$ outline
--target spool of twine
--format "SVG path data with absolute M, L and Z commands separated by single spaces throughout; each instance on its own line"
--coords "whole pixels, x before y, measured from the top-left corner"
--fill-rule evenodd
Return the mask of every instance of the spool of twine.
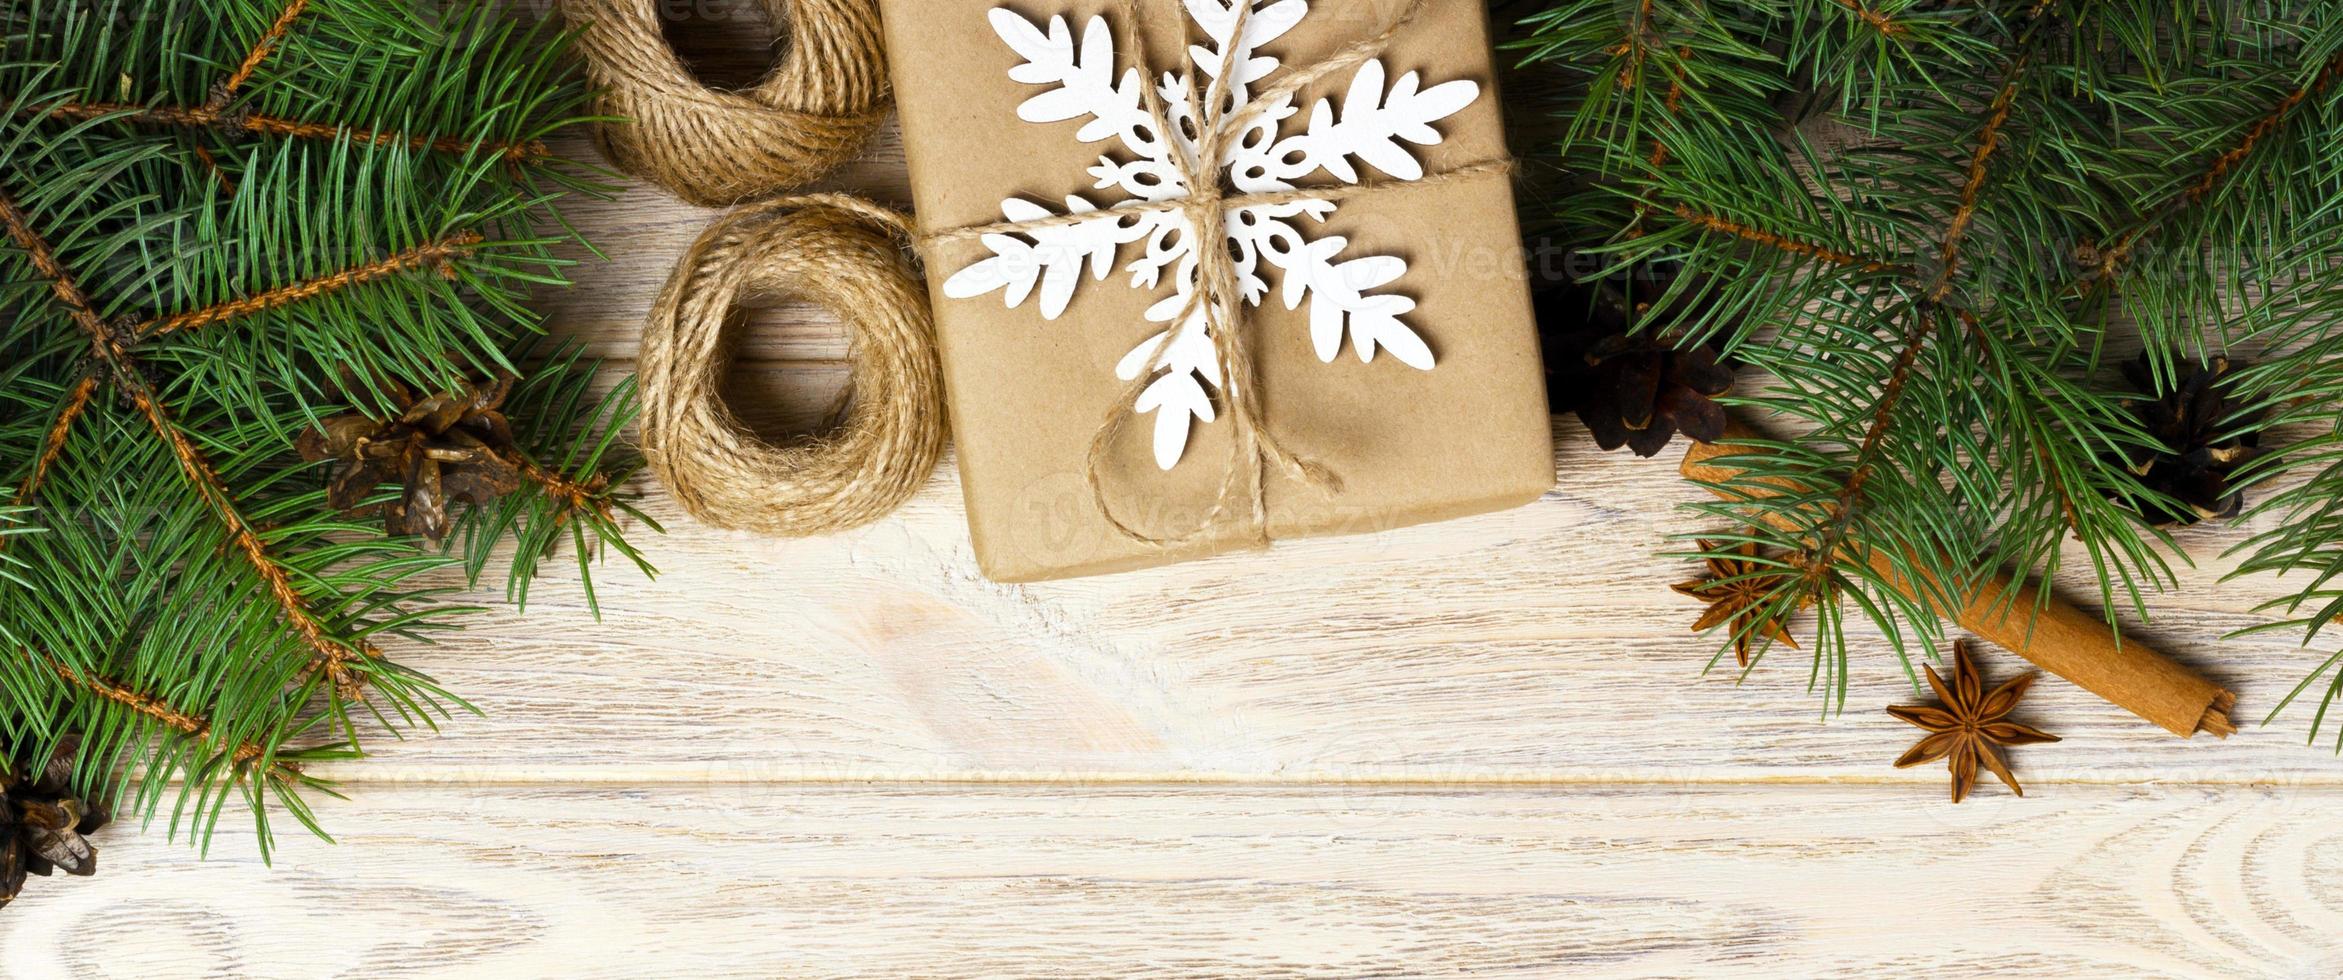
M 639 368 L 643 396 L 642 443 L 653 469 L 689 513 L 713 526 L 791 536 L 831 532 L 866 524 L 894 510 L 923 484 L 938 463 L 945 441 L 945 408 L 927 292 L 907 258 L 913 232 L 900 214 L 847 195 L 822 194 L 772 200 L 723 215 L 693 244 L 662 290 L 647 322 Z M 836 312 L 850 331 L 852 374 L 845 419 L 835 433 L 776 446 L 748 430 L 724 403 L 719 388 L 729 365 L 723 341 L 725 323 L 744 295 L 788 295 Z
M 575 46 L 597 91 L 596 112 L 622 120 L 596 126 L 596 140 L 613 165 L 702 206 L 725 206 L 798 188 L 855 155 L 886 115 L 889 90 L 877 0 L 757 0 L 776 27 L 785 30 L 789 51 L 758 85 L 742 91 L 714 90 L 698 82 L 679 60 L 660 30 L 658 7 L 666 0 L 559 0 L 566 17 L 581 30 Z

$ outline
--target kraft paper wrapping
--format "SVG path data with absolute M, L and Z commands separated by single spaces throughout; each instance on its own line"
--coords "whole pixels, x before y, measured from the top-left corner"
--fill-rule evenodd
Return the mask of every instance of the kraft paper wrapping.
M 2235 694 L 2134 639 L 2120 642 L 2104 620 L 2053 597 L 2046 604 L 2031 585 L 2005 599 L 2012 582 L 2004 575 L 1987 583 L 1961 610 L 1934 610 L 1967 630 L 2185 739 L 2203 730 L 2224 738 L 2236 731 L 2229 718 Z M 1687 478 L 1711 485 L 1727 483 L 1739 473 L 1729 458 L 1752 451 L 1742 447 L 1694 443 L 1688 449 L 1680 470 Z M 1871 565 L 1892 582 L 1901 582 L 1886 556 L 1874 554 Z M 1736 425 L 1724 436 L 1727 441 L 1752 437 L 1749 431 Z M 1909 597 L 1915 593 L 1907 582 L 1898 587 Z M 1718 495 L 1732 500 L 1732 495 L 1719 489 Z
M 1347 236 L 1345 255 L 1393 255 L 1409 261 L 1408 273 L 1389 288 L 1419 301 L 1406 319 L 1439 358 L 1433 371 L 1417 371 L 1385 352 L 1361 364 L 1348 340 L 1333 363 L 1321 363 L 1308 340 L 1308 307 L 1287 311 L 1270 268 L 1271 297 L 1244 312 L 1268 431 L 1296 453 L 1332 467 L 1344 484 L 1333 494 L 1270 475 L 1267 531 L 1274 538 L 1373 531 L 1502 509 L 1531 502 L 1554 484 L 1549 414 L 1509 183 L 1502 176 L 1423 187 L 1399 186 L 1343 201 L 1330 221 L 1298 221 L 1308 237 Z M 1171 288 L 1139 289 L 1120 268 L 1137 256 L 1127 245 L 1107 280 L 1084 279 L 1065 315 L 1045 321 L 1033 301 L 1007 308 L 999 294 L 952 300 L 940 291 L 945 278 L 992 253 L 973 240 L 932 247 L 926 258 L 972 539 L 985 574 L 1014 583 L 1151 566 L 1245 546 L 1254 533 L 1232 512 L 1196 540 L 1160 548 L 1117 534 L 1096 506 L 1085 472 L 1090 441 L 1125 387 L 1113 367 L 1159 327 L 1141 314 Z M 1120 203 L 1114 191 L 1094 189 L 1087 170 L 1119 145 L 1077 141 L 1081 120 L 1036 125 L 1018 119 L 1017 105 L 1044 89 L 1007 76 L 1020 60 L 986 23 L 996 5 L 1039 23 L 1063 13 L 1077 29 L 1092 15 L 1119 16 L 1120 0 L 881 0 L 914 200 L 925 234 L 1000 221 L 1002 199 L 1017 196 L 1062 212 L 1066 195 L 1080 192 L 1100 207 Z M 1507 156 L 1481 0 L 1437 0 L 1382 55 L 1392 77 L 1419 70 L 1426 85 L 1465 78 L 1483 86 L 1478 100 L 1436 125 L 1444 142 L 1411 148 L 1430 174 Z M 1194 429 L 1183 461 L 1166 472 L 1150 453 L 1150 415 L 1126 423 L 1099 478 L 1121 518 L 1146 534 L 1167 537 L 1201 524 L 1229 466 L 1231 428 L 1226 414 Z M 1305 22 L 1267 49 L 1288 67 L 1316 62 L 1347 43 L 1376 33 L 1401 11 L 1401 0 L 1316 0 Z M 1185 65 L 1189 22 L 1178 0 L 1150 0 L 1142 29 L 1150 78 Z M 1306 123 L 1311 104 L 1347 90 L 1353 72 L 1341 71 L 1300 92 L 1287 133 Z

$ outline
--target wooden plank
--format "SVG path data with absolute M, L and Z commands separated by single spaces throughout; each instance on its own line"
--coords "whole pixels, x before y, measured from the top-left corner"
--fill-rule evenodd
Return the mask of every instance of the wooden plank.
M 1858 636 L 1848 714 L 1825 723 L 1801 653 L 1781 649 L 1740 685 L 1732 668 L 1701 676 L 1714 645 L 1687 632 L 1698 606 L 1665 590 L 1690 570 L 1664 557 L 1667 532 L 1699 527 L 1673 508 L 1701 495 L 1674 477 L 1672 462 L 1597 453 L 1574 422 L 1562 422 L 1558 488 L 1530 508 L 1446 524 L 1357 537 L 1281 543 L 1275 550 L 1110 577 L 1017 587 L 990 584 L 975 571 L 950 463 L 903 511 L 866 529 L 799 541 L 705 529 L 652 489 L 646 505 L 671 533 L 641 541 L 665 571 L 655 583 L 608 567 L 597 624 L 561 572 L 537 587 L 527 616 L 495 611 L 440 647 L 398 652 L 485 708 L 488 718 L 457 718 L 442 736 L 378 744 L 375 758 L 326 770 L 348 780 L 612 779 L 638 774 L 827 778 L 1301 779 L 1316 775 L 1492 780 L 1879 778 L 1914 732 L 1879 709 L 1915 696 L 1883 640 Z M 2046 679 L 2023 714 L 2067 740 L 2025 751 L 2017 762 L 2031 780 L 2343 781 L 2343 763 L 2301 743 L 2304 714 L 2223 742 L 2177 740 L 2055 679 Z M 2222 641 L 2270 587 L 2217 588 L 2203 571 L 2158 605 L 2157 643 L 2240 689 L 2243 718 L 2259 718 L 2315 659 L 2277 638 Z M 843 383 L 835 364 L 745 369 L 741 383 L 767 392 L 762 422 L 771 431 L 810 429 Z M 2019 669 L 2015 657 L 1991 657 L 1992 677 Z
M 209 864 L 154 836 L 106 838 L 108 872 L 94 879 L 35 881 L 31 900 L 0 915 L 0 972 L 10 976 L 1080 976 L 1715 975 L 1725 971 L 1799 977 L 2104 975 L 2310 977 L 2343 971 L 2343 900 L 2330 882 L 2343 831 L 2332 816 L 2338 793 L 2238 788 L 2049 788 L 2022 802 L 1992 790 L 1957 808 L 1874 787 L 1559 788 L 1463 793 L 1441 788 L 1043 790 L 1019 787 L 805 789 L 749 785 L 375 788 L 327 809 L 343 844 L 292 841 L 271 870 L 227 834 Z

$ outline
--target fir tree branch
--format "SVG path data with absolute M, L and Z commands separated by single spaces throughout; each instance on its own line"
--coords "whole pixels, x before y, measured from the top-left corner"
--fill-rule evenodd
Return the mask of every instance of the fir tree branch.
M 1883 459 L 1886 441 L 1933 330 L 1935 316 L 1949 314 L 1985 341 L 1979 321 L 1971 311 L 1947 303 L 1962 263 L 1962 247 L 1972 226 L 1993 157 L 2003 144 L 2003 130 L 2011 119 L 2017 94 L 2031 59 L 2030 43 L 2035 25 L 2031 25 L 1995 94 L 1975 141 L 1955 204 L 1937 241 L 1938 268 L 1929 282 L 1920 285 L 1922 299 L 1902 310 L 1905 326 L 1897 340 L 1897 351 L 1878 390 L 1863 435 L 1857 443 L 1847 475 L 1820 510 L 1820 528 L 1798 560 L 1800 578 L 1812 594 L 1824 592 L 1834 566 L 1847 559 L 1859 503 Z M 1875 261 L 1865 264 L 1866 271 L 1882 271 L 1890 267 Z M 1899 267 L 1898 272 L 1910 275 L 1914 270 Z
M 235 94 L 260 67 L 307 5 L 308 0 L 292 0 L 248 51 L 235 70 L 225 79 L 215 86 L 204 104 L 204 108 L 215 111 L 226 109 Z M 225 195 L 233 197 L 238 186 L 220 165 L 208 147 L 199 142 L 194 147 L 195 155 L 206 171 L 219 182 Z
M 1949 295 L 1961 264 L 1960 249 L 1974 219 L 1980 194 L 1986 178 L 1988 161 L 2001 145 L 2001 132 L 2011 116 L 2015 98 L 2031 57 L 2023 53 L 2014 59 L 2005 80 L 1991 103 L 1988 119 L 1979 136 L 1959 198 L 1959 202 L 1942 237 L 1939 271 L 1927 292 L 1930 302 L 1942 304 Z
M 1626 33 L 1626 37 L 1614 51 L 1627 59 L 1627 65 L 1621 76 L 1621 90 L 1631 90 L 1641 85 L 1643 80 L 1643 69 L 1648 59 L 1652 39 L 1651 24 L 1656 0 L 1641 0 Z
M 20 488 L 15 503 L 31 503 L 40 488 L 49 470 L 63 454 L 74 425 L 89 406 L 98 388 L 99 374 L 94 365 L 92 369 L 85 372 L 70 390 L 55 419 L 47 430 L 31 474 Z M 0 535 L 0 548 L 4 548 L 8 538 Z
M 32 227 L 30 221 L 4 187 L 0 189 L 0 226 L 27 256 L 46 283 L 50 291 L 71 317 L 92 339 L 101 356 L 123 350 L 114 332 L 76 282 L 59 263 L 48 243 Z
M 172 420 L 144 376 L 133 375 L 119 378 L 154 431 L 166 442 L 192 486 L 198 491 L 229 535 L 231 543 L 260 577 L 293 632 L 312 652 L 309 673 L 326 677 L 343 697 L 354 701 L 363 699 L 363 676 L 351 666 L 355 661 L 380 659 L 380 651 L 363 640 L 347 645 L 334 639 L 292 581 L 290 572 L 272 556 L 267 546 L 202 453 Z
M 2101 294 L 2115 277 L 2119 267 L 2131 256 L 2139 243 L 2174 217 L 2206 199 L 2235 168 L 2248 157 L 2308 99 L 2322 92 L 2343 76 L 2343 52 L 2336 53 L 2312 81 L 2291 91 L 2271 110 L 2248 127 L 2237 144 L 2216 156 L 2200 178 L 2183 190 L 2141 215 L 2113 245 L 2101 251 L 2085 289 L 2088 295 Z
M 209 742 L 213 735 L 212 727 L 198 718 L 182 712 L 160 699 L 93 675 L 85 675 L 59 660 L 31 651 L 25 651 L 27 656 L 46 663 L 63 682 L 109 702 L 124 706 L 197 742 Z M 255 743 L 246 742 L 233 747 L 231 755 L 240 764 L 249 764 L 269 754 L 267 749 Z M 301 773 L 298 764 L 284 761 L 271 761 L 272 774 L 284 778 L 296 778 Z
M 1913 271 L 1910 266 L 1840 250 L 1752 227 L 1718 216 L 1696 211 L 1679 203 L 1671 209 L 1677 217 L 1704 229 L 1726 234 L 1796 256 L 1818 259 L 1831 264 L 1872 273 L 1887 272 L 1909 275 Z
M 5 188 L 0 188 L 0 223 L 23 250 L 77 325 L 87 333 L 96 355 L 177 459 L 180 469 L 229 534 L 232 545 L 247 559 L 284 615 L 291 630 L 312 652 L 311 672 L 326 676 L 344 696 L 356 700 L 362 692 L 361 676 L 350 666 L 355 660 L 380 658 L 379 650 L 361 640 L 350 647 L 334 640 L 293 583 L 289 572 L 275 560 L 203 454 L 174 422 L 156 390 L 131 357 L 124 332 L 106 322 L 69 272 L 61 266 L 48 243 L 35 230 Z
M 1669 84 L 1662 101 L 1667 113 L 1671 118 L 1680 115 L 1685 92 L 1682 60 L 1692 57 L 1692 49 L 1687 45 L 1677 50 L 1677 63 L 1671 66 Z M 1632 238 L 1645 234 L 1644 224 L 1652 208 L 1651 201 L 1640 199 L 1635 202 L 1629 222 L 1624 232 L 1625 237 Z M 1651 139 L 1651 149 L 1646 159 L 1650 171 L 1656 175 L 1668 163 L 1670 152 L 1664 140 L 1655 134 Z
M 2343 53 L 2338 53 L 2318 75 L 2312 84 L 2295 89 L 2268 114 L 2249 127 L 2239 145 L 2220 155 L 2206 173 L 2182 196 L 2191 203 L 2201 200 L 2210 193 L 2237 163 L 2253 152 L 2258 144 L 2285 121 L 2288 116 L 2308 98 L 2321 92 L 2343 74 Z
M 1908 28 L 1886 15 L 1871 8 L 1859 0 L 1834 0 L 1837 4 L 1853 14 L 1857 19 L 1878 31 L 1881 35 L 1892 38 L 1908 33 Z
M 1900 349 L 1882 385 L 1863 438 L 1858 445 L 1847 477 L 1833 494 L 1822 512 L 1823 530 L 1805 554 L 1801 576 L 1811 588 L 1819 591 L 1834 563 L 1841 561 L 1856 512 L 1855 506 L 1878 467 L 1885 439 L 1891 427 L 1895 412 L 1914 373 L 1929 334 L 1925 304 L 1906 311 L 1907 328 L 1899 339 Z
M 549 471 L 533 460 L 524 456 L 519 460 L 518 468 L 524 477 L 562 504 L 562 510 L 556 514 L 556 523 L 562 522 L 577 514 L 591 512 L 607 520 L 613 518 L 608 480 L 601 475 L 582 483 Z
M 1880 460 L 1880 451 L 1902 397 L 1930 335 L 1931 314 L 1946 304 L 1960 264 L 1960 249 L 1973 220 L 1990 161 L 2002 142 L 2001 134 L 2012 113 L 2015 96 L 2029 57 L 2024 52 L 2015 57 L 1976 141 L 1956 206 L 1939 241 L 1940 269 L 1924 291 L 1925 299 L 1906 313 L 1908 324 L 1899 342 L 1901 347 L 1882 386 L 1865 434 L 1857 448 L 1852 469 L 1826 510 L 1827 529 L 1807 559 L 1806 579 L 1819 582 L 1828 564 L 1836 561 L 1852 525 L 1856 504 Z
M 417 245 L 385 258 L 357 265 L 295 284 L 181 313 L 155 318 L 131 330 L 137 340 L 143 341 L 184 330 L 193 329 L 309 300 L 332 292 L 418 268 L 436 268 L 443 276 L 452 274 L 452 261 L 465 255 L 485 240 L 478 232 L 466 231 Z
M 519 604 L 545 558 L 574 541 L 586 601 L 595 602 L 589 562 L 613 552 L 650 571 L 618 525 L 657 528 L 615 492 L 641 465 L 621 435 L 636 409 L 627 383 L 599 398 L 596 368 L 572 354 L 534 362 L 535 290 L 563 284 L 561 244 L 577 238 L 555 207 L 565 193 L 606 190 L 547 151 L 544 140 L 587 113 L 587 90 L 559 35 L 512 18 L 488 0 L 432 3 L 434 17 L 375 0 L 173 0 L 168 10 L 71 0 L 0 6 L 0 209 L 0 484 L 39 492 L 0 573 L 0 633 L 35 644 L 56 660 L 0 655 L 0 687 L 28 696 L 0 719 L 0 736 L 83 731 L 93 747 L 74 777 L 152 819 L 176 795 L 169 820 L 204 841 L 237 796 L 252 808 L 265 859 L 277 808 L 323 835 L 301 791 L 321 787 L 292 761 L 357 756 L 364 711 L 393 731 L 433 725 L 461 700 L 376 651 L 373 643 L 449 628 L 473 607 L 447 601 L 443 570 L 477 577 L 493 555 L 512 554 L 507 598 Z M 540 461 L 516 492 L 462 508 L 461 559 L 338 511 L 316 468 L 294 461 L 294 433 L 352 405 L 330 380 L 339 369 L 427 391 L 522 364 L 505 453 Z
M 410 135 L 390 130 L 366 130 L 257 113 L 244 113 L 202 106 L 142 106 L 124 103 L 63 101 L 28 107 L 28 112 L 50 118 L 74 120 L 113 119 L 143 125 L 190 130 L 210 130 L 233 134 L 267 135 L 309 140 L 343 140 L 358 146 L 404 146 L 410 150 L 459 155 L 479 150 L 517 164 L 551 159 L 551 149 L 541 140 L 508 141 L 486 140 L 473 141 L 451 136 Z
M 235 70 L 216 87 L 206 107 L 216 110 L 225 108 L 236 92 L 249 80 L 284 37 L 294 22 L 307 6 L 309 0 L 291 0 L 271 25 L 253 45 Z

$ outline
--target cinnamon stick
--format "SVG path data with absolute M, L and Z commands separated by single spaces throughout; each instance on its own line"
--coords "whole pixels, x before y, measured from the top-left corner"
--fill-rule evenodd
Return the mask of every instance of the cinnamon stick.
M 2032 586 L 2016 587 L 2008 575 L 1995 575 L 1958 610 L 1946 610 L 1936 601 L 1919 595 L 1894 569 L 1888 555 L 1866 551 L 1870 565 L 1901 592 L 1923 603 L 1961 627 L 2185 739 L 2203 731 L 2224 738 L 2237 731 L 2229 716 L 2235 702 L 2234 693 L 2137 641 L 2120 641 L 2105 621 L 2053 596 L 2045 597 Z M 1741 473 L 1730 458 L 1759 452 L 1749 447 L 1694 443 L 1687 451 L 1680 471 L 1688 478 L 1711 486 L 1721 497 L 1747 499 L 1763 496 L 1744 485 L 1731 491 L 1720 488 Z M 1755 434 L 1735 421 L 1727 427 L 1725 441 L 1751 438 Z M 1785 530 L 1795 530 L 1792 522 L 1777 516 L 1772 523 Z

